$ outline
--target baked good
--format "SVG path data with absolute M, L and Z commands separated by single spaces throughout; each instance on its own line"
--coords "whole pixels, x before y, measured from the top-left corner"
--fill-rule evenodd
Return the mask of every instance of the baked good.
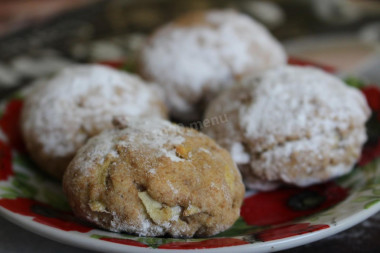
M 150 36 L 142 50 L 140 61 L 140 71 L 142 76 L 159 84 L 165 89 L 167 104 L 171 113 L 175 118 L 188 121 L 201 118 L 204 107 L 210 99 L 223 88 L 234 85 L 235 81 L 240 79 L 248 74 L 252 75 L 286 63 L 286 55 L 282 47 L 270 33 L 260 24 L 246 15 L 230 10 L 212 10 L 201 12 L 194 12 L 186 14 L 158 29 Z
M 304 186 L 325 181 L 349 172 L 359 157 L 362 145 L 366 140 L 365 123 L 370 114 L 365 98 L 359 91 L 346 85 L 339 79 L 318 69 L 310 67 L 283 66 L 269 71 L 260 77 L 249 78 L 240 85 L 232 88 L 222 94 L 209 105 L 205 117 L 209 119 L 225 114 L 229 121 L 224 124 L 215 124 L 202 130 L 213 138 L 222 146 L 231 152 L 233 158 L 239 166 L 244 180 L 249 188 L 265 190 L 271 189 L 283 183 Z
M 21 126 L 27 149 L 30 155 L 40 168 L 57 178 L 61 178 L 65 169 L 79 147 L 83 145 L 87 139 L 105 129 L 112 127 L 112 118 L 117 115 L 147 117 L 167 117 L 166 108 L 157 91 L 150 87 L 146 83 L 136 76 L 99 65 L 79 65 L 64 69 L 49 80 L 37 84 L 26 97 L 22 113 Z
M 103 132 L 99 135 L 90 139 L 78 152 L 66 170 L 63 181 L 64 190 L 74 213 L 79 217 L 110 231 L 134 233 L 143 236 L 158 236 L 167 235 L 175 237 L 210 236 L 229 228 L 239 216 L 240 208 L 244 195 L 244 188 L 239 171 L 227 151 L 221 148 L 207 136 L 190 128 L 185 128 L 160 119 L 138 120 L 118 120 L 119 128 Z

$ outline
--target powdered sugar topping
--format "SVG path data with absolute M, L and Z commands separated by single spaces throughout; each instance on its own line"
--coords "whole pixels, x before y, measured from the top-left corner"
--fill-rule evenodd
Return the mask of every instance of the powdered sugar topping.
M 250 158 L 249 154 L 244 151 L 244 148 L 240 142 L 234 142 L 231 147 L 231 155 L 234 161 L 238 164 L 245 164 L 249 163 L 250 159 Z
M 257 146 L 259 152 L 279 143 L 292 140 L 301 136 L 308 138 L 322 134 L 334 132 L 338 130 L 344 132 L 349 130 L 352 126 L 352 118 L 355 118 L 355 126 L 362 126 L 368 118 L 370 111 L 362 94 L 353 88 L 347 86 L 339 79 L 320 70 L 313 68 L 287 66 L 274 69 L 269 71 L 261 78 L 246 81 L 245 84 L 252 86 L 251 99 L 254 103 L 242 107 L 239 112 L 241 126 L 246 137 L 261 140 L 263 145 Z M 311 142 L 318 146 L 318 142 Z
M 166 157 L 170 159 L 174 162 L 180 162 L 184 160 L 177 156 L 176 153 L 175 146 L 181 144 L 185 139 L 182 137 L 184 129 L 167 121 L 153 118 L 143 120 L 135 118 L 126 121 L 127 125 L 126 128 L 106 131 L 99 135 L 90 139 L 88 142 L 83 148 L 79 149 L 77 157 L 81 159 L 80 163 L 84 165 L 80 168 L 85 172 L 95 164 L 98 163 L 102 163 L 104 158 L 110 154 L 115 157 L 118 157 L 116 150 L 117 147 L 122 147 L 133 152 L 137 155 L 141 153 L 141 150 L 153 150 L 149 154 L 144 155 L 151 155 L 157 157 Z M 150 175 L 154 175 L 157 173 L 155 168 L 147 168 L 146 169 Z
M 264 27 L 245 15 L 232 11 L 210 11 L 198 16 L 197 22 L 182 26 L 175 21 L 160 29 L 148 43 L 142 52 L 142 61 L 146 74 L 165 88 L 168 95 L 169 103 L 173 110 L 182 111 L 191 111 L 193 104 L 201 99 L 205 90 L 212 91 L 218 91 L 222 88 L 233 84 L 234 80 L 247 73 L 257 73 L 272 67 L 284 64 L 286 60 L 286 56 L 281 46 L 268 32 Z
M 230 122 L 210 128 L 206 131 L 231 152 L 233 158 L 242 171 L 247 185 L 256 188 L 261 188 L 283 182 L 301 186 L 305 186 L 330 179 L 344 174 L 350 171 L 360 154 L 361 147 L 366 140 L 365 123 L 371 113 L 362 93 L 357 90 L 346 85 L 336 77 L 312 67 L 303 67 L 285 66 L 270 70 L 259 77 L 254 77 L 244 80 L 240 86 L 236 86 L 223 93 L 209 108 L 206 117 L 225 113 L 229 114 Z
M 37 136 L 45 152 L 58 156 L 65 156 L 72 153 L 83 144 L 87 138 L 103 130 L 111 127 L 112 117 L 116 115 L 133 116 L 161 116 L 162 112 L 158 106 L 152 106 L 159 101 L 156 95 L 139 77 L 98 65 L 78 65 L 63 70 L 50 80 L 39 84 L 31 91 L 26 100 L 25 109 L 23 113 L 23 127 L 25 133 Z
M 157 119 L 145 120 L 139 120 L 135 119 L 127 122 L 127 128 L 123 129 L 119 134 L 126 137 L 124 141 L 120 142 L 120 144 L 132 150 L 145 150 L 148 148 L 154 151 L 156 157 L 164 156 L 170 158 L 174 162 L 180 162 L 184 160 L 177 156 L 175 147 L 185 141 L 185 139 L 182 135 L 184 134 L 184 129 L 167 121 Z

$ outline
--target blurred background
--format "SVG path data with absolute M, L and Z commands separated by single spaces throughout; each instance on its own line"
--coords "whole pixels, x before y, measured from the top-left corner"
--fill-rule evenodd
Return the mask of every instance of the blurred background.
M 76 62 L 125 61 L 131 60 L 147 34 L 160 25 L 187 11 L 211 8 L 233 8 L 252 16 L 267 26 L 276 37 L 284 43 L 289 55 L 337 67 L 343 72 L 349 72 L 366 78 L 370 82 L 378 82 L 378 76 L 370 77 L 374 72 L 373 68 L 380 65 L 378 54 L 380 41 L 380 0 L 242 0 L 238 1 L 216 0 L 196 0 L 186 1 L 164 0 L 78 0 L 74 1 L 58 0 L 0 0 L 0 98 L 37 77 L 48 75 L 65 66 Z

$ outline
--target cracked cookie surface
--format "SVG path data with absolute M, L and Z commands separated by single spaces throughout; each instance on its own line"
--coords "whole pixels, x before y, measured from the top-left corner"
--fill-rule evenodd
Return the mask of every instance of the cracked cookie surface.
M 246 184 L 249 188 L 264 190 L 272 189 L 283 183 L 304 186 L 325 181 L 349 172 L 361 154 L 361 148 L 366 139 L 365 123 L 369 116 L 370 111 L 363 95 L 355 89 L 347 86 L 339 79 L 315 68 L 286 66 L 276 68 L 267 72 L 261 76 L 246 80 L 240 85 L 226 91 L 211 103 L 204 116 L 209 119 L 219 115 L 227 114 L 229 121 L 224 124 L 219 124 L 204 128 L 204 132 L 213 138 L 222 146 L 231 152 L 233 158 L 239 166 Z
M 79 65 L 64 69 L 49 80 L 36 84 L 26 97 L 23 109 L 21 125 L 26 145 L 29 152 L 34 161 L 44 170 L 55 177 L 60 179 L 65 169 L 77 150 L 81 146 L 91 137 L 105 129 L 112 128 L 112 117 L 117 115 L 147 117 L 166 117 L 166 109 L 164 104 L 153 88 L 136 76 L 99 65 Z
M 208 137 L 192 129 L 181 127 L 160 119 L 140 120 L 127 120 L 119 117 L 115 123 L 119 129 L 107 131 L 90 139 L 78 152 L 66 171 L 63 182 L 66 195 L 73 210 L 76 215 L 105 229 L 133 233 L 143 236 L 158 236 L 167 235 L 175 237 L 210 236 L 228 229 L 238 219 L 245 189 L 239 172 L 228 152 L 220 147 Z

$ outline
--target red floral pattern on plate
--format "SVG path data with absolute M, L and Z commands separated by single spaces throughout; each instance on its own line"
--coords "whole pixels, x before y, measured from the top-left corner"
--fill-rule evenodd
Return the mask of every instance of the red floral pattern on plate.
M 376 158 L 380 156 L 380 126 L 379 128 L 380 120 L 380 88 L 374 85 L 368 85 L 370 86 L 365 86 L 361 88 L 361 90 L 365 96 L 367 100 L 367 102 L 370 107 L 372 111 L 371 117 L 367 123 L 367 130 L 369 139 L 363 148 L 361 157 L 358 163 L 359 166 L 363 166 L 367 164 Z
M 261 241 L 265 242 L 275 240 L 281 239 L 293 236 L 300 235 L 320 230 L 324 229 L 329 228 L 329 225 L 322 224 L 314 225 L 310 225 L 310 223 L 301 223 L 297 224 L 292 224 L 266 230 L 257 234 L 256 233 L 256 238 Z
M 165 244 L 164 244 L 158 247 L 161 249 L 199 249 L 214 248 L 225 247 L 236 246 L 240 245 L 249 244 L 249 243 L 240 239 L 234 238 L 216 238 L 214 239 L 210 239 L 197 242 L 173 242 Z
M 358 163 L 359 166 L 364 166 L 369 163 L 376 158 L 380 156 L 380 140 L 376 140 L 378 141 L 371 143 L 367 143 L 363 148 L 362 154 L 360 159 Z
M 105 241 L 121 244 L 132 246 L 143 247 L 148 248 L 146 247 L 150 247 L 149 246 L 145 244 L 134 240 L 119 238 L 117 238 L 101 237 L 98 239 Z
M 5 143 L 0 140 L 0 181 L 4 180 L 5 181 L 11 176 L 13 175 L 12 162 L 12 152 L 10 147 Z
M 327 72 L 331 73 L 335 73 L 336 72 L 336 68 L 322 64 L 317 63 L 306 60 L 299 58 L 293 57 L 289 57 L 288 60 L 288 64 L 292 65 L 303 66 L 309 66 L 316 67 L 322 69 Z
M 23 103 L 22 99 L 14 99 L 9 101 L 8 101 L 3 114 L 0 118 L 0 127 L 6 136 L 8 140 L 7 140 L 10 146 L 20 152 L 25 152 L 25 148 L 21 133 L 20 122 L 21 114 Z
M 108 60 L 106 61 L 101 61 L 97 62 L 98 64 L 111 67 L 117 69 L 121 69 L 125 64 L 125 60 Z
M 18 198 L 14 199 L 0 199 L 0 205 L 11 212 L 31 217 L 33 217 L 33 220 L 39 223 L 66 231 L 76 231 L 80 232 L 85 233 L 93 229 L 93 228 L 83 225 L 74 217 L 72 213 L 60 211 L 53 208 L 48 205 L 32 199 L 24 198 Z
M 332 182 L 322 184 L 304 188 L 298 188 L 292 187 L 279 189 L 269 192 L 262 192 L 245 199 L 241 211 L 241 215 L 246 223 L 249 225 L 263 226 L 280 224 L 294 220 L 294 219 L 310 215 L 330 207 L 340 202 L 346 198 L 348 194 L 347 190 Z
M 367 85 L 369 86 L 364 86 L 361 90 L 365 96 L 370 107 L 374 112 L 380 112 L 380 88 L 374 85 Z

